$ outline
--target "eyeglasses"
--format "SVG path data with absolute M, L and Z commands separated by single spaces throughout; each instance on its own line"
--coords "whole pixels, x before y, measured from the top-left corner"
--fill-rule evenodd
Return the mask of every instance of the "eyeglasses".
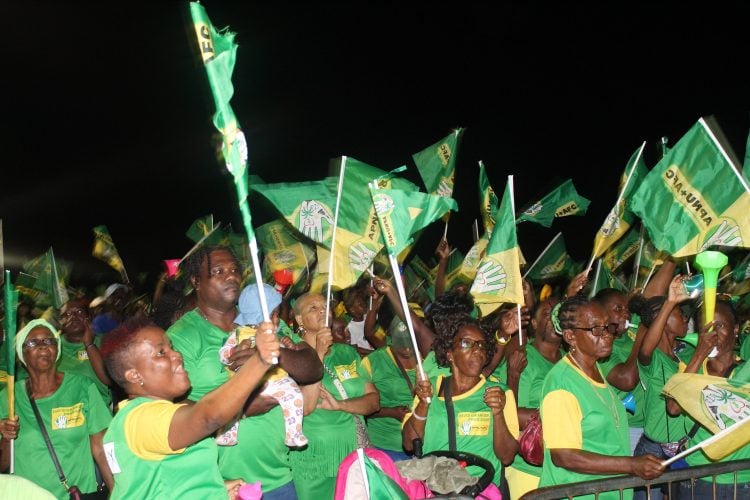
M 77 316 L 81 316 L 86 314 L 87 313 L 83 310 L 85 309 L 77 308 L 71 308 L 73 309 L 68 309 L 60 314 L 61 319 L 66 319 L 71 317 L 75 315 Z
M 464 351 L 475 350 L 475 349 L 485 351 L 487 350 L 487 342 L 482 340 L 477 341 L 469 338 L 462 338 L 458 340 L 458 347 Z
M 587 331 L 596 337 L 600 337 L 604 336 L 608 334 L 613 335 L 617 332 L 619 326 L 615 323 L 610 323 L 606 325 L 587 327 L 570 327 L 573 329 Z
M 50 347 L 57 346 L 57 339 L 50 337 L 48 338 L 43 338 L 31 339 L 22 344 L 22 350 L 30 350 L 42 346 Z

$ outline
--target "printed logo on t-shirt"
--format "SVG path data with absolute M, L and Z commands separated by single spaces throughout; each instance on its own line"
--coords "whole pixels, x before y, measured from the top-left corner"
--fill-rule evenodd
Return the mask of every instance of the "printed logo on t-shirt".
M 80 362 L 87 361 L 89 358 L 87 353 L 86 350 L 81 350 L 77 352 L 77 360 Z
M 78 404 L 68 407 L 53 408 L 51 414 L 51 422 L 52 430 L 57 430 L 81 426 L 85 424 L 85 417 L 83 411 L 83 403 L 78 403 Z
M 342 381 L 358 377 L 356 366 L 356 361 L 355 361 L 348 365 L 337 365 L 334 367 L 337 375 Z
M 464 436 L 475 435 L 485 436 L 489 434 L 491 418 L 490 412 L 459 412 L 457 416 L 457 433 Z

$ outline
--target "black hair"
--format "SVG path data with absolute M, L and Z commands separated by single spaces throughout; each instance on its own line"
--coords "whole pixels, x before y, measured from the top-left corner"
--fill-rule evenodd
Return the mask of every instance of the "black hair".
M 561 302 L 557 314 L 560 330 L 570 329 L 575 327 L 577 323 L 576 314 L 580 308 L 593 304 L 599 304 L 594 299 L 590 299 L 584 295 L 578 294 L 571 297 L 566 298 Z
M 206 269 L 210 270 L 211 266 L 210 255 L 215 251 L 225 251 L 229 252 L 240 268 L 240 273 L 242 273 L 242 267 L 241 263 L 234 252 L 231 247 L 222 245 L 206 245 L 200 247 L 181 262 L 179 267 L 187 286 L 192 285 L 193 279 L 200 279 L 201 266 L 205 258 L 206 262 Z
M 641 324 L 649 328 L 656 318 L 666 300 L 666 296 L 654 296 L 649 298 L 645 298 L 640 295 L 636 295 L 629 300 L 628 305 L 628 309 L 633 313 L 637 314 L 640 318 Z
M 626 297 L 626 295 L 621 291 L 614 288 L 603 288 L 597 292 L 593 298 L 593 300 L 603 306 L 611 299 L 618 296 Z
M 451 291 L 449 291 L 440 296 L 431 303 L 429 309 L 425 309 L 425 318 L 432 330 L 435 331 L 439 324 L 443 321 L 455 315 L 465 314 L 468 315 L 472 312 L 474 305 L 473 299 L 470 294 L 461 294 Z

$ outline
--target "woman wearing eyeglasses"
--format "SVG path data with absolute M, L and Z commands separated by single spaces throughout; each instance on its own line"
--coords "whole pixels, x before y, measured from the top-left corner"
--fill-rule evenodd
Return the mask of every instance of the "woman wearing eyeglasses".
M 544 442 L 544 459 L 539 487 L 551 486 L 595 479 L 617 474 L 634 474 L 645 479 L 655 478 L 663 472 L 660 460 L 651 455 L 630 457 L 628 423 L 625 409 L 599 369 L 597 361 L 611 354 L 615 325 L 609 323 L 607 314 L 601 305 L 582 296 L 576 295 L 564 300 L 553 309 L 551 318 L 556 331 L 562 335 L 564 341 L 569 347 L 569 351 L 547 374 L 542 392 L 541 414 Z M 619 492 L 602 492 L 599 498 L 620 498 Z M 629 499 L 633 491 L 627 491 L 624 496 Z
M 449 392 L 455 418 L 455 450 L 480 456 L 490 461 L 495 468 L 494 484 L 499 487 L 503 465 L 511 464 L 517 451 L 518 424 L 516 403 L 512 391 L 493 376 L 486 378 L 481 373 L 495 352 L 495 341 L 493 333 L 483 329 L 477 320 L 467 315 L 456 315 L 436 325 L 434 351 L 438 366 L 450 368 L 450 376 L 446 377 L 439 375 L 428 381 L 418 381 L 415 402 L 412 412 L 406 416 L 402 429 L 403 447 L 408 452 L 412 452 L 414 439 L 422 439 L 424 453 L 439 450 L 449 450 L 447 392 Z M 484 473 L 479 467 L 468 467 L 468 473 L 478 476 Z
M 30 321 L 16 336 L 16 350 L 18 359 L 25 365 L 29 375 L 26 382 L 15 385 L 15 419 L 9 419 L 7 388 L 0 393 L 0 424 L 3 471 L 10 465 L 9 440 L 14 438 L 14 461 L 15 473 L 36 483 L 60 498 L 67 499 L 69 494 L 61 483 L 30 401 L 32 396 L 69 486 L 75 485 L 84 493 L 97 491 L 94 462 L 110 490 L 113 486 L 112 475 L 106 461 L 102 444 L 104 432 L 109 425 L 112 417 L 96 385 L 88 377 L 57 371 L 56 364 L 60 356 L 58 332 L 44 319 Z

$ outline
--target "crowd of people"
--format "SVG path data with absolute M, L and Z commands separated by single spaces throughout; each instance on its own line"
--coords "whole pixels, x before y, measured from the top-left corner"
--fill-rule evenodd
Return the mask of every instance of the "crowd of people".
M 102 498 L 241 498 L 246 484 L 259 487 L 264 499 L 333 500 L 340 463 L 359 447 L 378 448 L 396 462 L 443 450 L 457 450 L 479 456 L 492 465 L 491 488 L 514 500 L 535 489 L 626 473 L 653 480 L 669 469 L 662 462 L 684 446 L 699 442 L 711 435 L 661 391 L 674 373 L 702 373 L 729 378 L 742 367 L 739 317 L 731 301 L 718 299 L 713 322 L 704 321 L 673 259 L 667 259 L 644 288 L 626 293 L 608 287 L 589 294 L 587 274 L 575 275 L 543 297 L 525 280 L 523 307 L 509 304 L 484 317 L 474 305 L 467 282 L 445 287 L 445 264 L 451 252 L 445 239 L 437 248 L 438 268 L 433 299 L 403 307 L 393 280 L 371 275 L 327 300 L 324 290 L 290 294 L 267 284 L 243 283 L 243 265 L 228 246 L 201 246 L 181 262 L 178 277 L 163 276 L 150 304 L 142 305 L 128 285 L 112 284 L 100 298 L 77 297 L 37 318 L 25 311 L 14 341 L 18 366 L 12 399 L 7 387 L 0 394 L 0 467 L 29 481 L 17 485 L 17 492 L 35 490 L 39 498 L 69 498 L 69 486 Z M 641 498 L 730 498 L 736 481 L 740 497 L 750 492 L 750 475 L 743 473 L 678 484 L 670 490 L 659 488 L 623 492 Z M 544 445 L 540 464 L 529 460 L 517 441 L 524 430 L 540 424 Z M 700 450 L 670 467 L 704 465 L 711 461 Z M 750 445 L 745 445 L 724 460 L 750 458 Z M 701 332 L 694 347 L 681 340 L 690 329 Z M 468 466 L 470 476 L 482 476 L 481 467 Z M 599 498 L 619 498 L 621 492 L 610 492 Z M 406 323 L 413 324 L 415 346 Z M 261 306 L 261 285 L 268 313 Z M 625 410 L 628 398 L 636 404 Z

